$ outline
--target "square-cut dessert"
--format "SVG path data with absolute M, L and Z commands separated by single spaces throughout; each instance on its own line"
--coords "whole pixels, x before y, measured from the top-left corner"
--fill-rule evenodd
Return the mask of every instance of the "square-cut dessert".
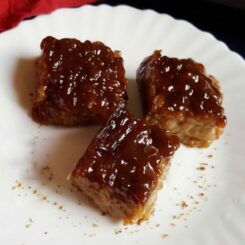
M 208 147 L 214 139 L 216 139 L 221 135 L 222 131 L 226 124 L 226 118 L 222 104 L 223 97 L 218 82 L 213 76 L 207 75 L 206 71 L 203 65 L 191 59 L 184 59 L 170 58 L 166 56 L 161 56 L 161 51 L 155 51 L 152 55 L 146 58 L 141 64 L 137 72 L 137 81 L 141 96 L 143 108 L 147 121 L 153 124 L 157 124 L 164 129 L 178 136 L 181 143 L 191 146 L 202 147 Z
M 34 120 L 43 124 L 52 124 L 68 126 L 90 124 L 100 124 L 105 122 L 119 103 L 126 103 L 127 97 L 126 86 L 127 82 L 123 65 L 123 61 L 119 51 L 113 52 L 111 49 L 100 42 L 89 42 L 91 41 L 80 42 L 79 40 L 66 38 L 58 40 L 48 35 L 41 43 L 42 54 L 37 63 L 38 82 L 37 87 L 36 100 L 33 107 L 32 114 Z
M 150 125 L 146 124 L 145 120 L 135 120 L 127 111 L 123 106 L 119 106 L 95 137 L 82 157 L 77 164 L 71 175 L 72 184 L 88 196 L 101 211 L 119 219 L 124 219 L 125 223 L 139 223 L 143 220 L 147 219 L 153 210 L 154 205 L 156 198 L 157 191 L 162 185 L 162 180 L 170 162 L 171 157 L 179 145 L 177 136 L 169 136 L 156 125 Z

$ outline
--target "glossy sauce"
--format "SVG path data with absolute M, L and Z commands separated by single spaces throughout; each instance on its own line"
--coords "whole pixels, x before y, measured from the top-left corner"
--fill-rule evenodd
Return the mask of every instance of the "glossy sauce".
M 82 43 L 75 39 L 64 39 L 58 40 L 52 37 L 46 37 L 41 44 L 41 48 L 43 52 L 42 56 L 45 66 L 47 77 L 42 85 L 44 89 L 44 94 L 43 98 L 39 99 L 39 105 L 44 110 L 50 111 L 54 116 L 56 112 L 62 111 L 62 113 L 71 113 L 88 116 L 93 115 L 100 115 L 106 120 L 119 102 L 123 102 L 127 99 L 125 72 L 122 59 L 117 52 L 114 53 L 111 49 L 100 42 L 94 42 L 86 41 Z
M 191 59 L 184 59 L 170 58 L 166 56 L 161 56 L 160 51 L 155 51 L 153 55 L 145 59 L 138 70 L 137 75 L 137 79 L 142 90 L 143 98 L 146 108 L 146 113 L 150 112 L 151 109 L 154 108 L 154 97 L 160 95 L 163 99 L 162 106 L 156 109 L 167 111 L 168 113 L 183 112 L 193 115 L 210 115 L 216 119 L 217 124 L 221 125 L 225 125 L 226 119 L 222 105 L 222 95 L 217 84 L 217 82 L 212 76 L 208 76 L 203 65 L 194 61 Z
M 119 108 L 112 116 L 105 126 L 91 143 L 86 152 L 79 162 L 72 176 L 82 176 L 88 178 L 91 182 L 95 182 L 104 187 L 111 187 L 120 198 L 133 201 L 136 203 L 144 203 L 151 193 L 152 189 L 156 186 L 158 178 L 161 174 L 163 167 L 160 161 L 164 158 L 172 156 L 175 151 L 178 147 L 178 140 L 175 136 L 169 137 L 160 129 L 156 126 L 146 125 L 144 121 L 134 120 L 124 108 Z

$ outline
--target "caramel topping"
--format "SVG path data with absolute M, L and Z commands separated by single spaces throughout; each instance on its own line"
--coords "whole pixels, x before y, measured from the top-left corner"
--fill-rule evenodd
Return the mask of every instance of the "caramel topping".
M 184 112 L 191 115 L 210 115 L 216 119 L 217 124 L 225 125 L 226 119 L 222 105 L 222 95 L 219 89 L 218 81 L 213 77 L 207 75 L 204 67 L 202 64 L 198 63 L 191 59 L 184 59 L 170 58 L 166 56 L 161 56 L 160 51 L 155 51 L 153 55 L 145 59 L 138 70 L 137 77 L 138 81 L 143 82 L 142 88 L 147 105 L 147 112 L 153 109 L 153 98 L 157 96 L 158 98 L 158 104 L 162 105 L 157 109 L 166 111 L 170 113 L 180 112 Z
M 92 142 L 84 155 L 79 162 L 73 174 L 77 177 L 87 177 L 89 181 L 98 183 L 99 186 L 110 187 L 114 190 L 118 197 L 124 200 L 132 200 L 136 203 L 144 203 L 150 195 L 152 190 L 156 185 L 158 179 L 164 168 L 162 161 L 165 158 L 170 158 L 178 147 L 178 140 L 175 136 L 168 137 L 162 130 L 156 126 L 147 125 L 144 120 L 141 121 L 133 119 L 124 108 L 119 108 L 111 117 Z
M 123 102 L 127 98 L 126 91 L 126 86 L 125 71 L 123 67 L 123 61 L 118 52 L 113 52 L 111 49 L 100 42 L 94 42 L 86 41 L 82 43 L 79 40 L 66 38 L 59 40 L 52 37 L 46 37 L 41 44 L 41 48 L 43 52 L 41 59 L 45 63 L 42 65 L 45 71 L 45 78 L 41 77 L 43 83 L 37 100 L 43 108 L 49 110 L 51 115 L 60 111 L 63 113 L 71 112 L 80 115 L 103 115 L 107 119 L 119 102 Z

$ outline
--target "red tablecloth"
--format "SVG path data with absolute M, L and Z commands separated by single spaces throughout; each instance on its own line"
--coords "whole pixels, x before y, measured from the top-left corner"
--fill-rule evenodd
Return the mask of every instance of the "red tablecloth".
M 7 30 L 16 26 L 24 19 L 30 17 L 51 12 L 58 8 L 69 7 L 76 7 L 80 6 L 84 4 L 95 2 L 97 0 L 0 0 L 0 32 Z

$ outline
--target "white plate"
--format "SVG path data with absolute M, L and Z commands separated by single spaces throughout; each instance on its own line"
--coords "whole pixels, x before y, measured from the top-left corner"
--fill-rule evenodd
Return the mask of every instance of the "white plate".
M 244 131 L 245 119 L 245 79 L 245 64 L 241 57 L 231 51 L 222 43 L 216 40 L 212 35 L 200 31 L 187 22 L 176 20 L 166 14 L 158 14 L 152 11 L 141 11 L 123 6 L 114 8 L 103 5 L 98 7 L 88 6 L 76 9 L 64 9 L 23 23 L 16 29 L 0 34 L 1 85 L 0 90 L 0 214 L 0 245 L 79 244 L 160 244 L 186 244 L 233 245 L 245 243 L 245 192 L 245 166 L 244 162 L 245 150 L 245 135 Z M 125 66 L 129 80 L 129 107 L 136 115 L 140 115 L 140 105 L 135 80 L 135 72 L 142 59 L 156 49 L 162 49 L 164 54 L 177 57 L 191 57 L 205 65 L 208 71 L 220 80 L 225 99 L 224 104 L 228 119 L 228 124 L 221 139 L 217 141 L 208 149 L 192 149 L 181 146 L 174 158 L 164 189 L 159 192 L 155 214 L 149 221 L 142 224 L 125 227 L 119 222 L 112 221 L 109 217 L 103 216 L 76 192 L 70 192 L 70 186 L 66 178 L 73 166 L 82 154 L 98 128 L 97 127 L 71 128 L 67 129 L 54 127 L 40 126 L 33 122 L 29 114 L 31 106 L 29 93 L 33 90 L 35 79 L 34 58 L 40 54 L 39 42 L 47 35 L 52 35 L 58 38 L 65 37 L 73 37 L 83 40 L 101 40 L 114 49 L 121 50 L 125 61 Z M 198 170 L 200 163 L 207 163 L 204 171 Z M 44 169 L 42 174 L 40 169 L 48 164 L 50 171 Z M 184 201 L 188 206 L 184 208 L 179 204 Z M 210 153 L 214 157 L 207 157 Z

